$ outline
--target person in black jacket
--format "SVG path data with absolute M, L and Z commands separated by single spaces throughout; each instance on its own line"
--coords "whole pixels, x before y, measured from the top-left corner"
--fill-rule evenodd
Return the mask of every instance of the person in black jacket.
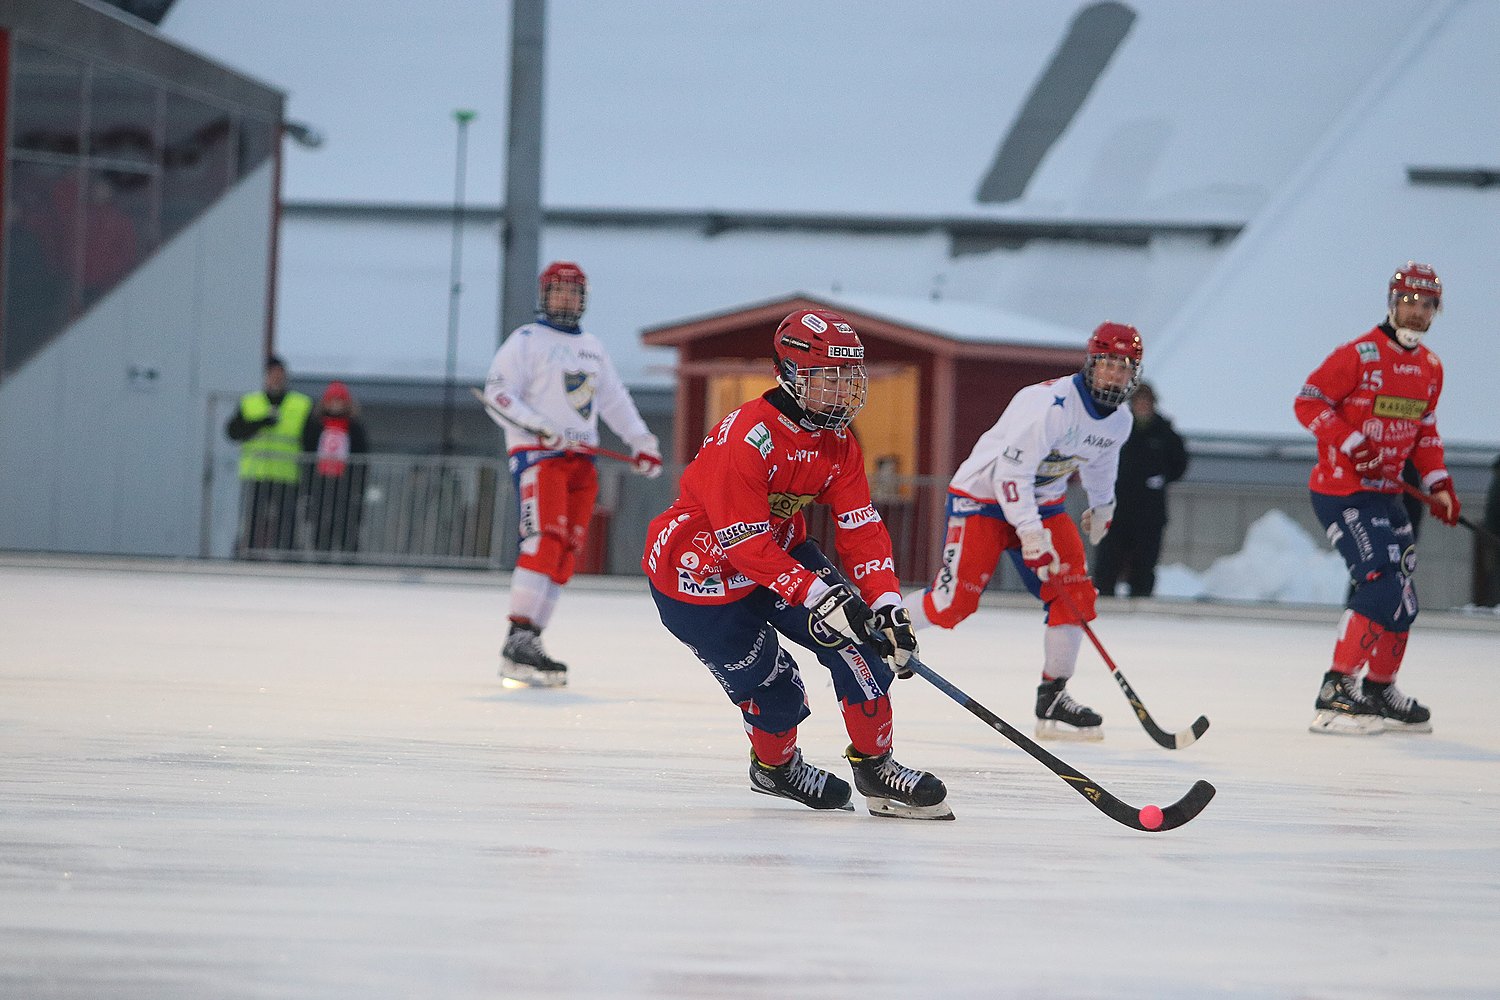
M 1147 597 L 1153 594 L 1163 534 L 1167 523 L 1166 485 L 1182 478 L 1189 464 L 1185 445 L 1168 420 L 1156 411 L 1154 390 L 1148 383 L 1141 384 L 1130 402 L 1134 420 L 1133 428 L 1121 451 L 1116 484 L 1116 508 L 1110 530 L 1096 549 L 1093 578 L 1101 594 L 1112 595 L 1123 572 L 1131 597 Z
M 1500 606 L 1500 547 L 1478 535 L 1475 541 L 1475 572 L 1474 603 L 1480 607 Z M 1500 456 L 1492 466 L 1493 476 L 1488 489 L 1483 526 L 1491 535 L 1500 535 Z

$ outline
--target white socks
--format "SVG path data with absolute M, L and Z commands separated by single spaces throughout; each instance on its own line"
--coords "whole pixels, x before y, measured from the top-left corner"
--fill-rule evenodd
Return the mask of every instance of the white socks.
M 1078 655 L 1084 635 L 1082 627 L 1078 625 L 1068 624 L 1047 627 L 1044 634 L 1044 661 L 1043 672 L 1046 677 L 1057 679 L 1071 677 L 1075 670 Z

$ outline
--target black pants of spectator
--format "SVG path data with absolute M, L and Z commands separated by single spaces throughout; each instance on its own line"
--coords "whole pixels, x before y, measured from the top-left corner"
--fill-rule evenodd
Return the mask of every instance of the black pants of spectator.
M 239 554 L 290 550 L 294 547 L 296 535 L 296 509 L 299 492 L 298 484 L 293 482 L 241 480 L 241 522 Z
M 307 487 L 308 505 L 307 511 L 314 549 L 321 552 L 354 553 L 357 549 L 362 512 L 363 476 L 351 473 L 341 476 L 313 475 Z
M 1131 597 L 1150 597 L 1153 593 L 1166 521 L 1130 522 L 1117 519 L 1095 551 L 1095 563 L 1092 575 L 1097 588 L 1104 596 L 1113 596 L 1123 573 Z
M 1475 565 L 1473 599 L 1476 606 L 1483 607 L 1493 607 L 1500 606 L 1500 548 L 1483 537 L 1476 537 L 1474 541 L 1475 551 Z

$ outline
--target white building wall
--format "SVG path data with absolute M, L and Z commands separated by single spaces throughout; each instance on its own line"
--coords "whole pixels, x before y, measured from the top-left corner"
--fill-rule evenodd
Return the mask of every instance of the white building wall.
M 0 549 L 190 557 L 204 554 L 204 480 L 206 448 L 223 455 L 222 430 L 230 400 L 260 385 L 267 317 L 274 174 L 269 160 L 0 386 Z M 214 477 L 228 493 L 215 508 L 233 500 L 233 478 Z

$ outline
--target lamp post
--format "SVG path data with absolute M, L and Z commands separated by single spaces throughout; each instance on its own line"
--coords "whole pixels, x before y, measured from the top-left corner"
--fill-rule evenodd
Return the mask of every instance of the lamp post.
M 459 304 L 462 286 L 461 279 L 468 127 L 477 114 L 474 110 L 459 109 L 452 112 L 457 125 L 455 187 L 453 217 L 447 338 L 447 350 L 440 450 L 444 456 L 454 452 L 453 427 L 455 412 L 455 397 L 459 316 Z

